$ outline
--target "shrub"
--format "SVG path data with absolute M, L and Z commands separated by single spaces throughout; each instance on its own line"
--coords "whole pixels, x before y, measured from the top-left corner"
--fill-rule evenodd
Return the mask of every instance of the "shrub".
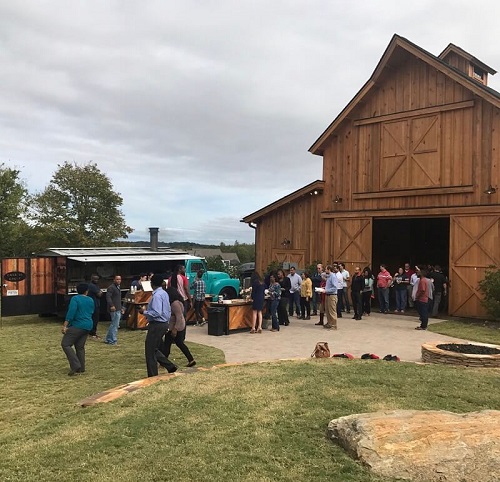
M 500 319 L 500 269 L 494 266 L 491 266 L 486 270 L 484 279 L 479 282 L 479 286 L 480 290 L 484 296 L 484 298 L 481 302 L 490 316 L 496 319 Z

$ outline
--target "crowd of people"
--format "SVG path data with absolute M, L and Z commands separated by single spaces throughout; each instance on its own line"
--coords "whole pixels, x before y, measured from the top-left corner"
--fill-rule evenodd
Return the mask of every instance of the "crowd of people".
M 250 333 L 262 333 L 263 314 L 264 306 L 272 321 L 271 331 L 276 332 L 280 330 L 280 326 L 288 326 L 295 312 L 298 319 L 310 320 L 312 316 L 320 315 L 317 324 L 327 329 L 337 329 L 337 320 L 352 311 L 354 320 L 361 320 L 363 316 L 370 316 L 372 303 L 377 295 L 380 314 L 390 313 L 390 300 L 394 299 L 395 313 L 403 313 L 408 309 L 416 308 L 419 315 L 420 324 L 417 330 L 427 330 L 429 316 L 437 316 L 441 306 L 446 299 L 449 282 L 439 265 L 412 268 L 407 262 L 392 275 L 385 264 L 380 265 L 380 270 L 376 276 L 369 267 L 355 267 L 352 277 L 342 262 L 325 265 L 318 263 L 314 275 L 305 270 L 299 275 L 293 265 L 286 276 L 283 268 L 271 273 L 263 279 L 256 271 L 252 277 L 252 297 L 253 321 Z
M 186 333 L 186 313 L 193 304 L 198 324 L 203 324 L 204 320 L 201 309 L 205 298 L 205 283 L 203 279 L 203 271 L 198 272 L 196 278 L 190 287 L 184 266 L 178 265 L 166 282 L 161 274 L 143 274 L 131 284 L 135 290 L 142 290 L 142 284 L 147 280 L 151 282 L 152 295 L 147 305 L 138 311 L 147 318 L 147 333 L 145 343 L 145 357 L 148 377 L 158 375 L 158 363 L 171 374 L 179 368 L 169 359 L 172 343 L 176 345 L 187 359 L 187 367 L 195 367 L 196 361 L 185 343 Z M 99 319 L 101 297 L 105 297 L 111 323 L 103 340 L 106 345 L 118 346 L 118 329 L 124 309 L 121 294 L 121 276 L 115 274 L 112 284 L 103 292 L 98 285 L 99 276 L 92 274 L 90 283 L 80 283 L 77 287 L 77 295 L 71 298 L 62 329 L 63 336 L 61 345 L 70 365 L 69 377 L 85 372 L 85 344 L 89 335 L 96 340 L 101 338 L 97 335 L 97 327 Z M 194 296 L 190 295 L 190 288 L 194 289 Z

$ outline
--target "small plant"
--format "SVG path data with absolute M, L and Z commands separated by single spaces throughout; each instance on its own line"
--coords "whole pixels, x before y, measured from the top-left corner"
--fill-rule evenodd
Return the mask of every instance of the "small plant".
M 500 319 L 500 269 L 494 266 L 491 266 L 486 270 L 484 279 L 479 282 L 479 287 L 481 292 L 484 296 L 484 298 L 481 302 L 490 316 L 491 316 L 495 319 Z
M 265 275 L 267 275 L 271 273 L 276 273 L 278 269 L 282 269 L 282 263 L 279 262 L 275 260 L 268 265 L 265 271 Z

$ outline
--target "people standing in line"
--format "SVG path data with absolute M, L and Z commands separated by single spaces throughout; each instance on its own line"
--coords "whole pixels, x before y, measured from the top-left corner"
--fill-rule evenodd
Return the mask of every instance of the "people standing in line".
M 312 296 L 312 315 L 315 316 L 318 314 L 318 309 L 321 302 L 321 293 L 315 291 L 315 289 L 320 287 L 322 281 L 323 267 L 322 263 L 318 263 L 316 267 L 316 271 L 311 277 L 313 293 Z
M 302 278 L 300 296 L 300 304 L 301 314 L 300 319 L 306 320 L 310 320 L 310 316 L 311 312 L 310 302 L 312 295 L 312 282 L 307 271 L 302 272 Z
M 272 327 L 271 331 L 274 332 L 279 331 L 279 325 L 277 313 L 281 297 L 281 285 L 277 282 L 275 273 L 271 273 L 269 277 L 269 286 L 268 290 L 269 294 L 269 298 L 271 301 L 271 305 L 270 310 L 272 322 Z
M 396 307 L 395 312 L 399 312 L 404 313 L 407 303 L 407 298 L 408 288 L 410 281 L 406 273 L 401 266 L 395 274 L 393 280 L 393 285 L 395 292 L 396 303 Z
M 278 306 L 278 319 L 280 325 L 288 326 L 289 324 L 288 306 L 291 294 L 290 293 L 291 283 L 289 277 L 287 277 L 282 269 L 277 270 L 278 281 L 281 287 L 281 295 L 280 302 Z
M 410 309 L 414 307 L 414 302 L 412 296 L 413 285 L 412 284 L 412 277 L 415 273 L 415 271 L 411 268 L 409 263 L 405 263 L 404 268 L 404 272 L 406 275 L 409 281 L 408 280 L 407 291 L 407 305 Z
M 61 330 L 63 334 L 61 346 L 68 360 L 70 367 L 69 376 L 80 374 L 85 372 L 85 344 L 89 333 L 92 329 L 93 325 L 93 321 L 92 317 L 95 307 L 94 301 L 87 296 L 88 290 L 88 284 L 84 283 L 77 284 L 77 294 L 71 298 L 66 316 Z
M 352 279 L 351 286 L 351 292 L 352 302 L 354 313 L 353 319 L 357 320 L 361 320 L 363 311 L 362 294 L 365 284 L 363 276 L 360 267 L 355 267 L 354 275 Z
M 266 287 L 261 277 L 258 272 L 254 272 L 252 276 L 252 327 L 250 333 L 262 333 L 262 314 L 264 303 L 265 295 L 265 291 Z
M 371 271 L 368 267 L 365 267 L 363 273 L 364 287 L 362 293 L 363 314 L 370 316 L 371 310 L 371 301 L 374 296 L 373 291 L 374 279 L 373 275 Z
M 145 273 L 141 273 L 138 279 L 132 281 L 131 286 L 132 287 L 136 290 L 139 291 L 143 290 L 142 282 L 146 281 L 148 277 L 149 276 Z
M 203 315 L 202 309 L 204 305 L 205 301 L 206 291 L 206 285 L 203 279 L 204 270 L 199 270 L 195 279 L 193 282 L 192 287 L 194 291 L 193 298 L 194 302 L 194 306 L 196 321 L 196 326 L 201 326 L 205 323 L 205 319 Z
M 392 276 L 386 268 L 386 264 L 382 264 L 380 267 L 380 271 L 377 277 L 377 285 L 378 297 L 380 309 L 380 313 L 389 313 L 389 292 L 390 286 L 392 282 Z
M 186 316 L 188 311 L 192 304 L 192 300 L 189 288 L 189 281 L 185 274 L 185 265 L 177 265 L 174 269 L 173 273 L 168 279 L 167 287 L 173 287 L 178 290 L 183 299 L 184 309 L 184 316 Z
M 441 301 L 443 297 L 446 297 L 447 293 L 447 278 L 443 273 L 440 265 L 436 265 L 433 270 L 429 275 L 433 282 L 434 288 L 432 309 L 430 317 L 436 317 L 438 314 Z
M 319 321 L 314 325 L 324 326 L 324 320 L 326 308 L 326 297 L 324 289 L 326 286 L 327 275 L 326 272 L 322 272 L 322 279 L 319 288 L 321 288 L 324 290 L 322 292 L 317 292 L 319 303 L 318 310 L 319 308 Z
M 187 359 L 187 367 L 192 367 L 196 365 L 196 361 L 185 343 L 186 333 L 186 323 L 184 315 L 184 301 L 182 295 L 173 287 L 167 288 L 167 293 L 169 297 L 171 309 L 171 314 L 168 331 L 165 335 L 164 343 L 161 349 L 162 352 L 167 359 L 170 355 L 171 347 L 174 342 Z
M 343 276 L 341 272 L 337 263 L 332 263 L 332 269 L 337 278 L 338 283 L 337 284 L 338 288 L 337 293 L 337 318 L 341 318 L 343 317 L 342 313 L 345 309 L 343 302 Z
M 121 285 L 121 275 L 115 275 L 113 283 L 107 288 L 106 296 L 107 308 L 111 318 L 111 322 L 105 338 L 104 343 L 111 345 L 117 346 L 117 335 L 121 318 L 123 311 L 120 285 Z
M 338 266 L 339 266 L 339 271 L 342 276 L 342 311 L 345 311 L 346 313 L 350 313 L 350 306 L 348 294 L 348 282 L 350 279 L 350 273 L 345 268 L 345 264 L 341 262 Z
M 420 325 L 414 329 L 418 330 L 426 330 L 428 325 L 429 292 L 429 281 L 426 276 L 427 274 L 424 269 L 420 270 L 417 269 L 418 283 L 417 283 L 414 296 L 415 306 L 419 315 Z
M 290 272 L 288 276 L 291 286 L 290 290 L 289 309 L 289 317 L 292 317 L 295 309 L 297 318 L 300 318 L 300 289 L 302 281 L 301 277 L 296 272 L 296 270 L 294 266 L 290 267 Z
M 91 280 L 88 286 L 88 296 L 93 300 L 94 304 L 94 311 L 92 317 L 93 321 L 93 325 L 89 335 L 91 339 L 97 340 L 100 338 L 97 334 L 97 328 L 100 316 L 100 299 L 102 295 L 102 292 L 98 284 L 99 278 L 98 274 L 91 275 Z
M 339 283 L 338 279 L 331 265 L 327 265 L 326 269 L 327 277 L 325 288 L 326 302 L 325 311 L 326 313 L 327 323 L 322 326 L 327 329 L 337 329 L 337 295 Z
M 140 309 L 139 313 L 144 314 L 148 322 L 146 339 L 145 340 L 145 355 L 148 377 L 158 376 L 158 363 L 166 369 L 170 373 L 177 371 L 177 366 L 170 361 L 161 351 L 162 339 L 168 329 L 168 324 L 171 317 L 171 310 L 169 297 L 166 291 L 162 288 L 163 278 L 161 275 L 153 275 L 150 281 L 153 289 L 153 293 L 146 309 Z

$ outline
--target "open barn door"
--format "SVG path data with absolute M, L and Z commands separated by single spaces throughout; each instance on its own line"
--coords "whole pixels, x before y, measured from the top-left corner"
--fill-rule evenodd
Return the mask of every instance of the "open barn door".
M 28 314 L 35 314 L 54 313 L 56 309 L 55 259 L 50 257 L 44 258 L 6 258 L 1 261 L 2 292 L 1 299 L 1 316 L 10 316 Z
M 336 218 L 333 227 L 333 233 L 330 234 L 333 241 L 333 257 L 332 261 L 344 262 L 348 271 L 352 273 L 355 266 L 359 266 L 362 270 L 366 266 L 371 266 L 372 254 L 372 218 Z
M 480 302 L 481 298 L 478 283 L 484 276 L 486 270 L 490 265 L 500 266 L 500 215 L 458 215 L 450 217 L 450 288 L 449 313 L 454 316 L 471 317 L 476 317 L 486 314 Z

